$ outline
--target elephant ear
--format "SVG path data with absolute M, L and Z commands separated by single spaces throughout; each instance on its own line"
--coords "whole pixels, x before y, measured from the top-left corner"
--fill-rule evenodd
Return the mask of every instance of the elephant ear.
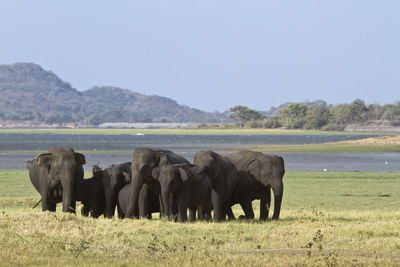
M 212 167 L 212 171 L 213 171 L 212 175 L 215 177 L 219 177 L 220 176 L 222 171 L 221 168 L 221 158 L 216 153 L 212 153 L 211 155 L 213 160 Z
M 181 168 L 179 168 L 180 177 L 183 183 L 184 182 L 185 182 L 189 180 L 189 177 L 185 169 Z
M 168 157 L 166 153 L 162 152 L 157 152 L 158 162 L 158 166 L 160 166 L 168 164 Z
M 85 156 L 83 154 L 79 153 L 75 153 L 75 160 L 78 165 L 84 165 L 86 163 Z
M 123 171 L 123 178 L 125 183 L 130 183 L 131 181 L 131 175 L 127 172 Z
M 153 167 L 152 173 L 152 177 L 157 180 L 159 180 L 160 174 L 160 168 L 158 167 L 154 168 Z
M 259 176 L 261 167 L 261 162 L 260 164 L 259 160 L 253 159 L 248 164 L 247 168 L 247 172 L 251 174 L 253 176 L 258 180 L 259 180 Z
M 45 169 L 50 170 L 52 155 L 51 153 L 41 153 L 37 158 L 38 165 L 45 168 Z

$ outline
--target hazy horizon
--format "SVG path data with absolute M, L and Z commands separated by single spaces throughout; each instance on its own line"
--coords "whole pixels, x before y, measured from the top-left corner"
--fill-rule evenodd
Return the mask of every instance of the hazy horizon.
M 103 1 L 72 1 L 62 3 L 50 1 L 22 1 L 1 1 L 0 6 L 0 33 L 2 37 L 0 44 L 0 64 L 11 64 L 19 62 L 31 62 L 53 72 L 76 89 L 83 91 L 95 86 L 114 86 L 129 89 L 147 95 L 158 95 L 174 99 L 180 104 L 207 111 L 224 111 L 235 105 L 244 105 L 257 110 L 267 110 L 288 102 L 323 100 L 330 104 L 349 103 L 358 98 L 369 104 L 375 103 L 386 104 L 398 101 L 400 56 L 400 37 L 397 33 L 400 25 L 398 13 L 400 2 L 394 1 L 323 1 L 203 1 L 199 2 L 171 1 L 122 1 L 111 3 Z

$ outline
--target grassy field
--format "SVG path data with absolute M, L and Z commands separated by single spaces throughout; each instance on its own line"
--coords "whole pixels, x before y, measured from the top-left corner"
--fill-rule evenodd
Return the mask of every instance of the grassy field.
M 68 134 L 72 135 L 79 134 L 88 134 L 111 135 L 119 135 L 123 134 L 134 135 L 139 134 L 162 135 L 344 135 L 369 135 L 374 134 L 381 135 L 378 133 L 361 133 L 320 131 L 306 130 L 292 130 L 270 129 L 243 129 L 239 128 L 231 129 L 230 128 L 226 129 L 221 128 L 203 129 L 182 128 L 174 129 L 30 129 L 15 129 L 1 128 L 0 133 L 41 133 L 64 134 Z
M 56 266 L 147 266 L 151 265 L 162 266 L 351 266 L 396 266 L 400 261 L 400 173 L 322 172 L 287 172 L 284 178 L 285 190 L 280 220 L 267 222 L 251 221 L 235 221 L 220 223 L 209 223 L 201 222 L 181 224 L 155 219 L 151 221 L 145 220 L 94 219 L 69 214 L 41 212 L 39 208 L 32 210 L 32 206 L 40 198 L 29 182 L 26 170 L 0 170 L 0 266 L 21 266 L 25 265 Z M 234 211 L 237 216 L 242 213 L 240 207 L 235 206 Z M 258 203 L 254 202 L 254 206 L 258 215 Z

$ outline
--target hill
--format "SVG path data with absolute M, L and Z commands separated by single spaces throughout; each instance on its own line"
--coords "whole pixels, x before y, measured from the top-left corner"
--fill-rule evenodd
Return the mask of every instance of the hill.
M 226 115 L 206 112 L 181 105 L 172 99 L 155 95 L 149 96 L 125 89 L 109 86 L 97 87 L 81 92 L 72 87 L 69 83 L 62 80 L 55 74 L 33 63 L 17 63 L 10 65 L 0 65 L 0 92 L 2 96 L 0 100 L 0 119 L 15 121 L 32 121 L 50 123 L 67 123 L 72 122 L 90 125 L 96 125 L 103 122 L 224 122 L 230 120 Z

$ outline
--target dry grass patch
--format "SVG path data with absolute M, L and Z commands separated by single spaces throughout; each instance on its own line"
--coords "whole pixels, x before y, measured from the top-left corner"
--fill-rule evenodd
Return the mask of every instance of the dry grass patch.
M 342 144 L 347 145 L 345 144 L 352 145 L 356 144 L 365 145 L 369 144 L 384 145 L 400 145 L 400 136 L 381 136 L 377 137 L 369 138 L 357 140 L 339 141 L 341 142 L 327 143 L 330 144 Z

